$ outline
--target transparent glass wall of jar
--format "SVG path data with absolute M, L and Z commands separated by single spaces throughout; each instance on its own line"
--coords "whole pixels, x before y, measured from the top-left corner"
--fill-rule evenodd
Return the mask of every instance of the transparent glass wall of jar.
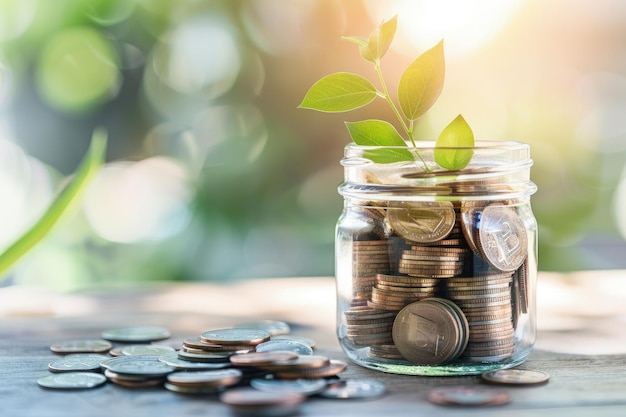
M 419 375 L 453 375 L 476 374 L 493 369 L 513 367 L 527 359 L 534 345 L 536 333 L 537 227 L 530 203 L 530 197 L 537 189 L 530 179 L 530 148 L 524 143 L 484 141 L 474 148 L 471 163 L 461 171 L 445 171 L 434 163 L 434 142 L 419 142 L 415 161 L 386 164 L 372 162 L 370 158 L 382 149 L 353 145 L 347 145 L 342 161 L 345 171 L 345 181 L 338 189 L 344 200 L 344 210 L 339 219 L 336 230 L 337 335 L 343 350 L 353 362 L 369 368 L 393 373 Z

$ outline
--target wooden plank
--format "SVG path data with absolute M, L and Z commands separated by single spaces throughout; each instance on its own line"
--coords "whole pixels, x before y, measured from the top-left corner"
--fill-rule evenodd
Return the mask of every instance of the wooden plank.
M 382 398 L 371 401 L 347 401 L 312 398 L 303 406 L 301 415 L 365 416 L 408 415 L 450 416 L 454 415 L 509 416 L 545 416 L 610 415 L 626 415 L 626 355 L 593 356 L 560 354 L 536 350 L 529 360 L 521 367 L 546 371 L 551 375 L 551 380 L 547 385 L 523 388 L 507 387 L 514 400 L 509 404 L 498 408 L 458 409 L 434 405 L 425 400 L 428 390 L 441 385 L 481 384 L 480 378 L 475 376 L 455 377 L 420 377 L 385 374 L 350 364 L 342 378 L 369 378 L 382 381 L 388 386 L 388 393 Z M 64 392 L 45 390 L 36 385 L 37 378 L 48 374 L 47 364 L 57 357 L 48 350 L 52 341 L 80 338 L 91 338 L 102 330 L 101 323 L 93 327 L 93 320 L 36 318 L 0 323 L 0 416 L 29 416 L 46 417 L 131 415 L 136 416 L 171 416 L 228 415 L 229 410 L 213 395 L 198 398 L 178 395 L 162 389 L 126 389 L 110 384 L 96 390 Z M 322 348 L 318 351 L 333 358 L 345 359 L 343 353 L 336 348 Z M 138 317 L 127 317 L 127 324 L 135 323 Z M 174 322 L 185 318 L 176 316 L 164 321 Z M 163 315 L 152 319 L 164 320 Z M 139 318 L 143 322 L 148 318 L 144 316 Z

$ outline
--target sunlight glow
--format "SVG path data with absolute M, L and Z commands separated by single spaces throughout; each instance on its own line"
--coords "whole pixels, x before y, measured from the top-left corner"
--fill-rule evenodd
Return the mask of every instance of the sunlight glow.
M 384 2 L 376 0 L 366 0 L 365 4 L 373 21 L 377 24 L 382 20 L 387 20 L 397 13 L 400 17 L 398 26 L 399 30 L 409 41 L 412 45 L 422 51 L 430 48 L 444 38 L 447 56 L 452 57 L 462 55 L 476 49 L 497 35 L 502 28 L 506 25 L 524 0 L 484 0 L 476 1 L 454 0 L 393 0 Z M 399 51 L 407 50 L 406 47 L 396 44 Z

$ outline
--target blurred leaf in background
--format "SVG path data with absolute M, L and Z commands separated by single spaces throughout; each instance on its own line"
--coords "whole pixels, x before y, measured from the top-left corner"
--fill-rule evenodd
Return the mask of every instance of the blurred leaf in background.
M 391 84 L 396 84 L 410 59 L 442 39 L 446 42 L 447 75 L 443 93 L 415 134 L 417 139 L 433 139 L 460 111 L 469 122 L 477 139 L 513 139 L 530 143 L 535 164 L 531 173 L 540 188 L 532 202 L 540 227 L 540 269 L 555 270 L 626 267 L 624 254 L 626 130 L 621 118 L 626 108 L 626 25 L 626 3 L 619 0 L 588 2 L 521 0 L 468 2 L 460 0 L 425 1 L 325 0 L 0 0 L 0 200 L 0 247 L 6 246 L 42 213 L 57 188 L 86 152 L 92 130 L 101 125 L 109 132 L 108 163 L 87 192 L 82 209 L 41 243 L 12 273 L 11 282 L 70 288 L 161 280 L 231 280 L 248 278 L 333 274 L 334 225 L 343 205 L 335 189 L 344 176 L 338 162 L 348 139 L 342 114 L 319 116 L 296 108 L 310 85 L 324 75 L 342 70 L 365 74 L 372 69 L 341 35 L 367 35 L 376 24 L 398 14 L 397 38 L 382 62 Z M 355 120 L 393 119 L 382 102 L 355 113 Z

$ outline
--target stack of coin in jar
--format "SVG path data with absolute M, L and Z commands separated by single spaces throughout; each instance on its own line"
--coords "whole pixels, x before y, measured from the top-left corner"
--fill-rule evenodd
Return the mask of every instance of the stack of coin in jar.
M 354 282 L 357 287 L 362 275 L 361 271 L 371 263 L 362 248 L 370 245 L 380 248 L 380 257 L 387 242 L 392 274 L 379 271 L 368 293 L 359 292 L 359 300 L 367 296 L 366 306 L 360 301 L 344 312 L 347 339 L 359 347 L 369 347 L 369 356 L 390 359 L 403 358 L 415 363 L 428 364 L 442 364 L 460 357 L 464 360 L 486 363 L 499 361 L 511 356 L 515 349 L 514 333 L 519 314 L 528 312 L 527 239 L 525 227 L 512 201 L 478 202 L 470 201 L 402 202 L 390 201 L 382 224 L 387 239 L 376 238 L 370 242 L 361 240 L 353 242 Z M 435 314 L 428 320 L 414 320 L 407 316 L 403 326 L 399 312 L 407 306 L 421 302 L 435 303 L 436 308 L 444 311 L 440 318 Z M 434 351 L 429 344 L 437 342 L 437 337 L 443 334 L 456 335 L 458 345 L 450 347 L 450 355 L 427 356 Z M 420 350 L 419 346 L 425 346 L 420 354 L 409 355 L 401 353 Z M 468 327 L 467 335 L 464 330 L 466 322 Z M 428 321 L 431 326 L 429 331 L 426 327 Z

